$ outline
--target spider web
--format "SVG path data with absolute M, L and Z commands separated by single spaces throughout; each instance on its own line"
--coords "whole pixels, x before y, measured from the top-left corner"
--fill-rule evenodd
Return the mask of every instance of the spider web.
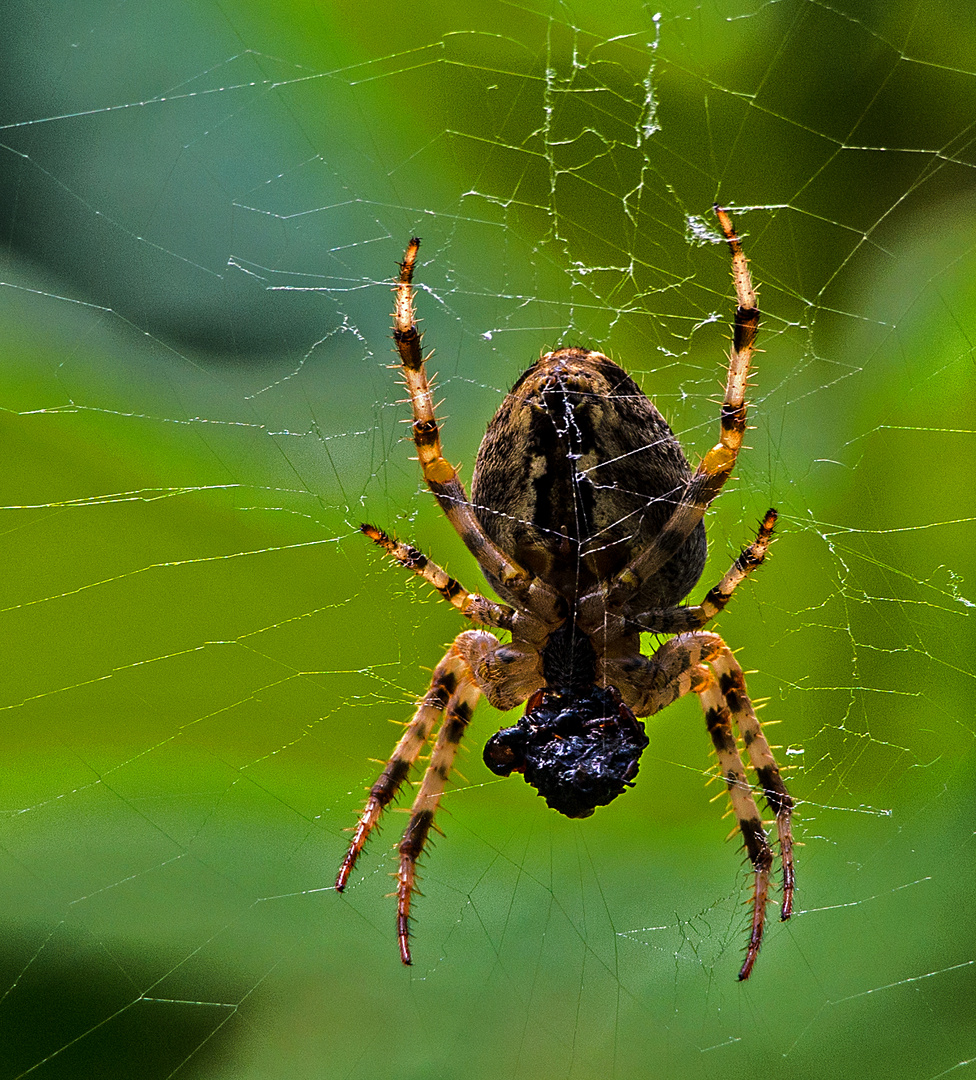
M 972 1070 L 973 1026 L 973 528 L 974 33 L 966 5 L 932 1 L 675 5 L 461 3 L 442 9 L 211 0 L 110 5 L 13 1 L 5 7 L 2 122 L 4 524 L 4 718 L 0 754 L 3 1077 L 577 1076 L 700 1076 L 785 1067 L 791 1076 L 943 1076 Z M 710 557 L 700 590 L 717 580 L 769 504 L 782 514 L 774 555 L 719 621 L 742 662 L 797 801 L 798 915 L 770 931 L 751 981 L 737 985 L 749 879 L 729 830 L 697 702 L 681 701 L 651 722 L 638 787 L 585 823 L 557 818 L 519 780 L 498 781 L 481 766 L 480 747 L 500 719 L 483 703 L 423 873 L 412 970 L 397 964 L 389 883 L 397 816 L 371 845 L 342 900 L 330 885 L 367 785 L 460 621 L 449 608 L 368 550 L 356 530 L 364 518 L 409 538 L 476 590 L 479 572 L 420 485 L 390 358 L 388 281 L 410 235 L 422 236 L 418 302 L 437 374 L 447 453 L 467 480 L 484 425 L 519 372 L 546 347 L 593 344 L 622 362 L 665 412 L 691 457 L 712 445 L 733 300 L 726 255 L 709 214 L 715 200 L 734 208 L 765 312 L 747 452 L 709 516 Z

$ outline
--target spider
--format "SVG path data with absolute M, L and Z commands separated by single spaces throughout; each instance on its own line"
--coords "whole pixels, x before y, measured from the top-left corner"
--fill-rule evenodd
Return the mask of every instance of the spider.
M 719 440 L 693 472 L 665 419 L 624 370 L 602 353 L 572 346 L 546 353 L 519 378 L 491 421 L 478 451 L 469 499 L 455 469 L 444 457 L 414 307 L 413 276 L 420 240 L 410 239 L 396 284 L 393 335 L 413 413 L 412 433 L 425 481 L 501 601 L 470 592 L 417 549 L 366 523 L 360 530 L 403 567 L 422 578 L 478 628 L 460 632 L 434 671 L 431 684 L 370 793 L 339 872 L 335 889 L 344 890 L 363 847 L 441 721 L 400 845 L 396 877 L 397 933 L 401 961 L 410 965 L 410 908 L 417 884 L 417 871 L 458 747 L 481 694 L 500 711 L 528 702 L 522 719 L 488 739 L 484 762 L 498 776 L 520 772 L 552 808 L 570 817 L 587 817 L 632 786 L 648 739 L 639 718 L 654 715 L 688 692 L 697 693 L 754 875 L 750 933 L 738 979 L 748 979 L 761 947 L 774 857 L 733 732 L 734 721 L 766 802 L 775 815 L 783 877 L 781 918 L 790 918 L 794 888 L 791 824 L 793 804 L 746 691 L 742 669 L 721 637 L 703 629 L 766 556 L 777 515 L 768 509 L 755 538 L 699 604 L 680 604 L 700 578 L 707 557 L 703 515 L 733 470 L 746 426 L 745 390 L 760 317 L 745 254 L 727 211 L 714 207 L 730 252 L 737 303 Z M 672 636 L 650 656 L 640 654 L 640 632 Z M 490 630 L 506 631 L 511 641 L 502 642 Z

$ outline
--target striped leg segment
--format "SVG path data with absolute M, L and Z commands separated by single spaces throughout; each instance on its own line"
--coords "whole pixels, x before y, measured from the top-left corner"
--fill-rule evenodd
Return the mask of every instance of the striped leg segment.
M 416 889 L 418 859 L 423 852 L 460 742 L 482 692 L 461 649 L 482 645 L 482 652 L 490 652 L 490 642 L 498 646 L 497 639 L 482 631 L 471 631 L 460 636 L 434 671 L 431 685 L 378 779 L 371 788 L 366 805 L 353 831 L 353 837 L 337 876 L 336 888 L 340 893 L 345 889 L 359 856 L 387 806 L 393 801 L 437 724 L 442 719 L 427 768 L 411 809 L 409 821 L 399 845 L 399 865 L 397 873 L 397 933 L 401 958 L 405 965 L 411 964 L 409 937 L 411 902 Z
M 647 580 L 676 553 L 702 519 L 705 511 L 718 494 L 733 470 L 746 428 L 747 409 L 745 394 L 760 318 L 747 260 L 728 213 L 716 205 L 715 212 L 732 256 L 732 273 L 737 296 L 733 339 L 724 398 L 721 408 L 719 441 L 703 458 L 674 511 L 655 539 L 620 572 L 606 590 L 607 607 L 614 608 L 626 603 L 640 583 Z
M 409 822 L 399 846 L 399 868 L 397 874 L 397 931 L 401 960 L 406 966 L 412 963 L 409 943 L 411 903 L 417 880 L 416 864 L 425 847 L 444 790 L 451 770 L 458 746 L 474 711 L 480 692 L 470 675 L 462 675 L 447 705 L 445 718 L 440 728 L 430 761 L 411 809 Z
M 749 977 L 761 946 L 770 891 L 773 854 L 745 769 L 734 728 L 738 731 L 766 802 L 776 816 L 783 880 L 782 920 L 791 917 L 795 884 L 791 822 L 793 800 L 788 792 L 746 690 L 743 671 L 722 639 L 714 633 L 697 632 L 682 635 L 665 643 L 652 657 L 635 656 L 617 659 L 605 665 L 603 677 L 619 689 L 637 717 L 652 715 L 689 692 L 698 693 L 735 817 L 755 874 L 751 925 L 745 960 L 739 974 L 740 981 Z
M 722 485 L 732 469 L 741 446 L 746 424 L 745 390 L 760 320 L 760 314 L 745 255 L 728 213 L 717 205 L 714 209 L 732 255 L 732 273 L 737 296 L 737 305 L 734 322 L 734 333 L 725 396 L 721 412 L 721 441 L 709 451 L 696 476 L 706 473 L 719 478 L 718 487 Z
M 377 825 L 384 810 L 394 799 L 430 736 L 435 724 L 448 707 L 466 669 L 466 664 L 453 646 L 435 669 L 430 688 L 422 700 L 379 777 L 370 790 L 366 805 L 353 831 L 353 837 L 335 882 L 337 891 L 342 892 L 371 833 Z
M 767 804 L 775 814 L 783 876 L 782 920 L 788 920 L 792 913 L 795 879 L 791 820 L 794 803 L 782 779 L 780 771 L 746 690 L 744 673 L 728 647 L 723 644 L 721 654 L 710 662 L 718 678 L 718 685 L 739 730 L 751 764 L 756 773 Z
M 432 391 L 426 375 L 422 344 L 422 335 L 417 327 L 414 300 L 413 274 L 420 243 L 419 238 L 411 238 L 406 251 L 395 290 L 393 337 L 401 362 L 401 368 L 409 394 L 414 416 L 412 428 L 414 439 L 425 480 L 431 485 L 448 485 L 459 482 L 456 470 L 443 456 Z
M 497 603 L 479 594 L 469 593 L 459 582 L 448 575 L 442 568 L 413 546 L 391 538 L 383 530 L 365 523 L 360 526 L 360 531 L 385 551 L 399 564 L 419 576 L 434 588 L 465 617 L 478 624 L 511 631 L 514 627 L 516 612 L 507 605 Z
M 424 478 L 446 516 L 487 575 L 502 586 L 507 598 L 519 599 L 525 607 L 531 597 L 532 610 L 544 616 L 551 616 L 557 624 L 561 607 L 558 595 L 502 551 L 485 533 L 473 510 L 456 469 L 443 455 L 432 390 L 427 374 L 422 348 L 422 336 L 417 326 L 414 299 L 413 273 L 420 244 L 419 238 L 413 238 L 408 245 L 395 289 L 393 336 L 400 359 L 400 367 L 409 395 L 413 413 L 412 432 Z
M 654 633 L 681 633 L 702 628 L 726 607 L 739 585 L 764 562 L 772 538 L 778 514 L 772 507 L 766 513 L 754 541 L 741 551 L 732 566 L 717 585 L 709 591 L 700 605 L 690 605 L 644 612 L 627 621 L 636 630 Z
M 727 787 L 730 800 L 755 874 L 752 919 L 745 960 L 739 972 L 739 980 L 745 980 L 751 972 L 760 948 L 765 924 L 765 914 L 769 893 L 773 855 L 748 781 L 732 727 L 732 712 L 717 679 L 713 675 L 699 692 L 709 731 Z
M 705 688 L 699 692 L 709 732 L 716 750 L 731 802 L 755 874 L 752 921 L 745 959 L 739 974 L 740 981 L 748 978 L 758 955 L 764 931 L 766 906 L 769 899 L 773 854 L 747 779 L 732 727 L 734 721 L 766 801 L 776 818 L 783 875 L 782 920 L 788 919 L 792 913 L 795 882 L 791 822 L 793 804 L 748 695 L 742 670 L 725 643 L 716 637 L 715 653 L 708 661 L 714 675 Z

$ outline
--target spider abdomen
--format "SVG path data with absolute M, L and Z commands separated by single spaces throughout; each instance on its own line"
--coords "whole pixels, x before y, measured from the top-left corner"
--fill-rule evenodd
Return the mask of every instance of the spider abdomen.
M 626 373 L 605 355 L 576 347 L 546 354 L 521 376 L 489 424 L 478 454 L 472 484 L 472 504 L 486 534 L 518 563 L 556 588 L 571 603 L 620 571 L 668 520 L 693 474 L 679 444 L 660 412 Z M 642 596 L 647 608 L 669 606 L 681 600 L 697 582 L 704 566 L 707 545 L 701 523 L 667 564 L 643 585 Z

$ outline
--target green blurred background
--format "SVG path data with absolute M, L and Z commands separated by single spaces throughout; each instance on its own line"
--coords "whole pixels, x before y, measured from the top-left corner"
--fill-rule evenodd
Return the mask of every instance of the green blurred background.
M 4 647 L 0 846 L 0 1077 L 712 1077 L 719 1073 L 854 1078 L 965 1075 L 976 1058 L 973 653 L 973 351 L 976 340 L 976 27 L 963 0 L 679 4 L 658 11 L 628 0 L 530 6 L 486 0 L 405 8 L 341 2 L 10 0 L 5 4 L 0 129 Z M 774 556 L 720 621 L 746 668 L 798 800 L 798 915 L 772 927 L 752 980 L 735 983 L 747 922 L 748 877 L 728 828 L 698 703 L 684 700 L 653 722 L 637 788 L 585 823 L 557 818 L 520 780 L 498 781 L 481 766 L 480 747 L 501 719 L 482 705 L 423 878 L 412 970 L 398 965 L 389 892 L 398 815 L 371 846 L 344 898 L 330 887 L 362 795 L 460 620 L 367 548 L 355 530 L 364 517 L 411 538 L 474 589 L 480 575 L 420 485 L 390 360 L 388 280 L 410 234 L 423 237 L 419 303 L 443 398 L 447 452 L 467 477 L 484 425 L 517 375 L 543 348 L 579 342 L 608 350 L 654 395 L 692 455 L 711 445 L 733 299 L 726 251 L 709 234 L 713 201 L 735 206 L 765 313 L 748 452 L 711 516 L 708 587 L 773 503 L 783 516 Z

